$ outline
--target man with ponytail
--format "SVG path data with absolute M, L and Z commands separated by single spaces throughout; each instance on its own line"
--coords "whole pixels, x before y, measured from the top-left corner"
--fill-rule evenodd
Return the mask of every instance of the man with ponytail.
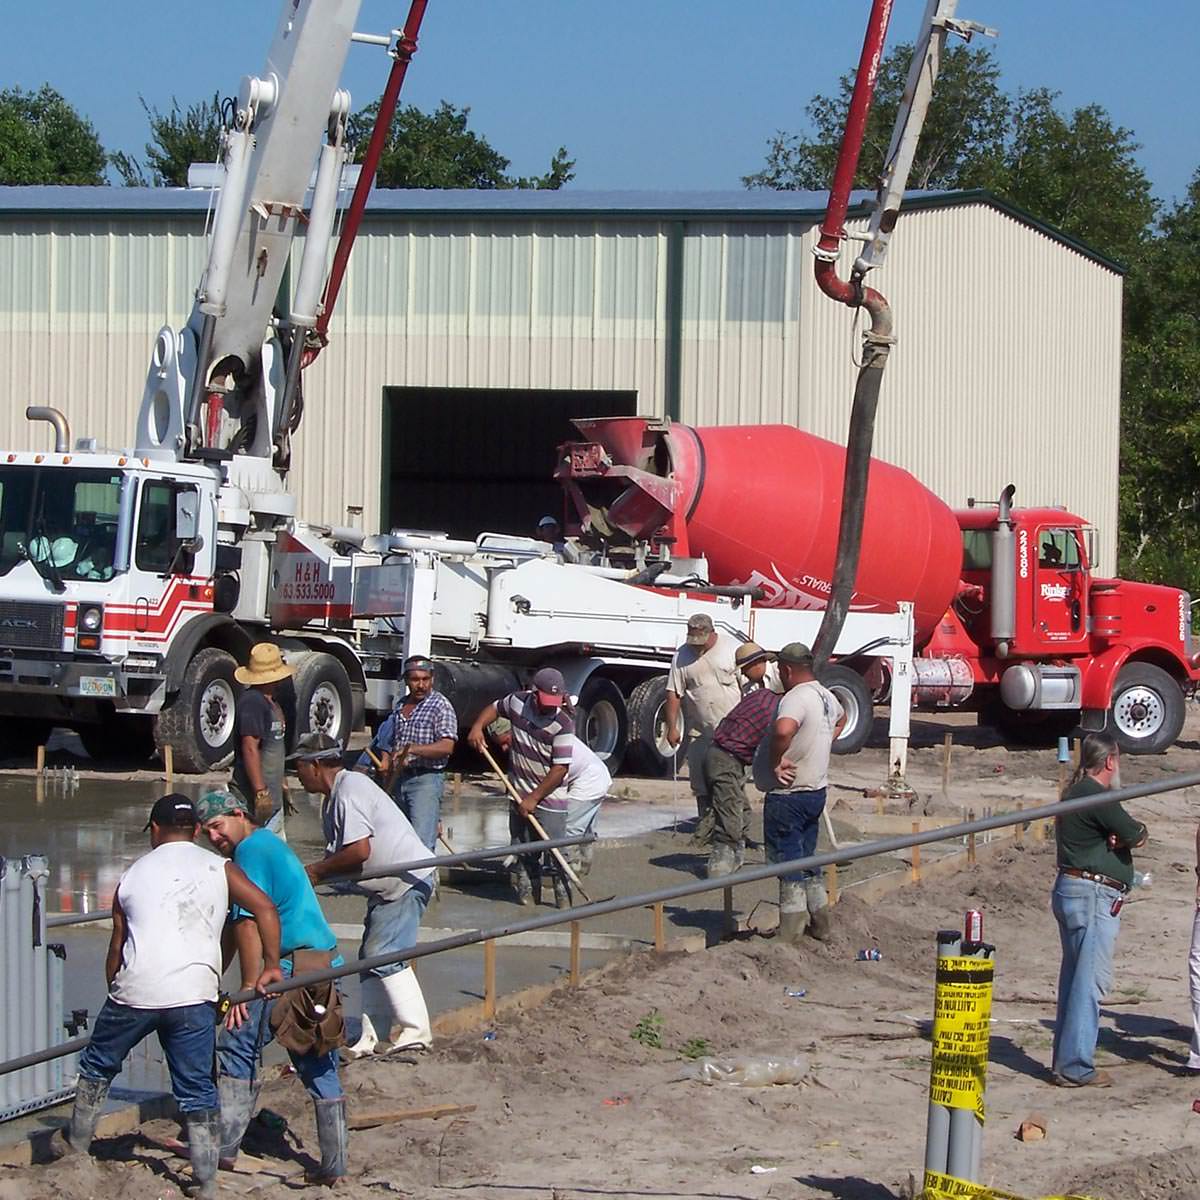
M 1120 908 L 1134 878 L 1131 850 L 1146 843 L 1147 827 L 1130 817 L 1118 800 L 1084 811 L 1072 812 L 1056 819 L 1058 872 L 1052 894 L 1052 909 L 1058 923 L 1062 948 L 1052 1062 L 1055 1083 L 1063 1087 L 1112 1086 L 1112 1077 L 1094 1066 L 1101 1000 L 1111 983 L 1113 954 L 1120 922 Z M 1119 749 L 1109 734 L 1093 733 L 1083 739 L 1079 765 L 1062 799 L 1073 799 L 1120 787 Z

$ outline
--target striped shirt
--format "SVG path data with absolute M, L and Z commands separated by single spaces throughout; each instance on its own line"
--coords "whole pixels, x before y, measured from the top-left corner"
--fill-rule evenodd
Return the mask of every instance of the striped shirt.
M 530 690 L 510 694 L 497 702 L 497 713 L 511 722 L 512 740 L 510 750 L 509 772 L 512 783 L 519 793 L 524 795 L 533 791 L 554 766 L 570 766 L 574 747 L 574 725 L 572 717 L 561 707 L 544 713 L 539 710 L 535 693 Z

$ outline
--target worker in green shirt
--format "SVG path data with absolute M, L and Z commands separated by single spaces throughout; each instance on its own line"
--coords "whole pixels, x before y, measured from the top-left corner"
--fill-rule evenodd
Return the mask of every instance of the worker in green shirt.
M 1052 894 L 1052 909 L 1058 923 L 1062 948 L 1052 1062 L 1055 1083 L 1064 1087 L 1111 1086 L 1112 1077 L 1094 1066 L 1100 1003 L 1111 982 L 1113 953 L 1120 923 L 1119 911 L 1134 878 L 1131 850 L 1146 843 L 1147 829 L 1124 810 L 1119 800 L 1084 811 L 1071 812 L 1056 819 L 1057 862 L 1058 872 Z M 1083 739 L 1079 766 L 1062 800 L 1097 794 L 1120 786 L 1119 750 L 1113 737 L 1097 732 Z

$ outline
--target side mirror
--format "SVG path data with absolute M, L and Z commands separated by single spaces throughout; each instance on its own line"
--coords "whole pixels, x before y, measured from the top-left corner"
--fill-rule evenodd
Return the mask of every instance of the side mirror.
M 199 519 L 199 493 L 192 489 L 177 491 L 175 499 L 175 538 L 182 543 L 194 543 L 200 538 Z

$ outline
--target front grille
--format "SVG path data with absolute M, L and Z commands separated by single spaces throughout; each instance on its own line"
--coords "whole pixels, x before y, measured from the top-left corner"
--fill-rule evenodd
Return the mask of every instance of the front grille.
M 64 606 L 60 604 L 48 604 L 17 601 L 0 601 L 0 648 L 39 649 L 57 651 L 62 649 Z

